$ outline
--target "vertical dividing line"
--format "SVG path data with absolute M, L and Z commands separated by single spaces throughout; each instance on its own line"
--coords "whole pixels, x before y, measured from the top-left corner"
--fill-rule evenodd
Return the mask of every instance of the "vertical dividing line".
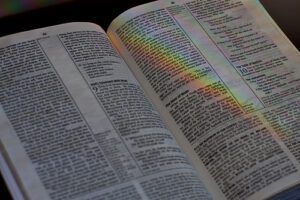
M 239 73 L 236 69 L 233 64 L 227 57 L 220 47 L 219 47 L 208 33 L 207 31 L 196 17 L 195 17 L 187 6 L 188 5 L 184 4 L 185 8 L 189 11 L 190 15 L 197 21 L 199 25 L 212 42 L 218 49 L 228 62 L 233 68 L 242 79 L 243 81 L 244 79 L 244 82 L 248 87 L 254 95 L 259 101 L 262 104 L 263 108 L 266 108 L 265 104 L 263 103 L 259 97 L 255 94 L 253 90 L 245 80 Z
M 114 129 L 125 147 L 128 152 L 134 161 L 139 170 L 142 175 L 143 177 L 144 175 L 144 174 L 141 168 L 135 158 L 130 151 L 129 148 L 126 143 L 122 137 L 120 133 L 113 122 L 110 118 L 109 115 L 101 102 L 95 93 L 92 89 L 90 85 L 84 76 L 79 69 L 79 68 L 76 63 L 73 59 L 68 50 L 65 46 L 58 34 L 58 36 L 57 36 L 62 45 L 68 54 L 70 58 L 73 62 L 76 67 L 76 68 L 83 78 L 89 88 L 92 92 L 95 98 L 99 104 L 99 105 L 106 115 L 108 120 L 109 120 Z
M 167 11 L 174 21 L 182 31 L 184 35 L 188 38 L 191 43 L 204 59 L 206 63 L 210 66 L 213 71 L 217 76 L 222 83 L 223 83 L 227 90 L 231 95 L 234 99 L 237 104 L 242 108 L 242 106 L 236 98 L 232 93 L 228 87 L 224 82 L 219 75 L 211 65 L 208 61 L 206 57 L 203 55 L 201 51 L 195 44 L 192 40 L 187 34 L 181 26 L 177 21 L 169 12 L 170 11 Z
M 84 116 L 81 112 L 75 101 L 65 85 L 59 75 L 49 58 L 45 52 L 38 39 L 37 42 L 43 52 L 49 63 L 53 69 L 54 72 L 60 81 L 68 95 L 72 101 L 75 106 L 81 117 L 85 123 L 90 132 L 92 137 L 93 137 L 94 141 L 97 141 L 94 136 L 93 132 L 90 126 L 86 120 Z M 116 174 L 120 182 L 122 181 L 115 169 L 112 166 L 108 159 L 107 159 L 105 154 L 103 150 L 99 144 L 100 149 L 105 157 L 106 161 L 110 166 Z

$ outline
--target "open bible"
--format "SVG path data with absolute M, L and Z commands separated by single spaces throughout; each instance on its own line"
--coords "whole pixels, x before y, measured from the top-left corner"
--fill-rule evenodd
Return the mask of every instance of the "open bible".
M 280 30 L 257 0 L 168 0 L 149 3 L 128 10 L 114 20 L 106 32 L 96 24 L 81 22 L 63 24 L 11 35 L 0 38 L 0 111 L 1 171 L 15 198 L 26 199 L 87 199 L 91 200 L 160 199 L 187 199 L 191 200 L 210 199 L 221 200 L 268 199 L 300 183 L 300 56 L 297 50 Z

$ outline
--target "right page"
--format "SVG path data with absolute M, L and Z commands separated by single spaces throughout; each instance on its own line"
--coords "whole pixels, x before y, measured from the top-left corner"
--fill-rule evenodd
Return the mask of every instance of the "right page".
M 114 20 L 108 30 L 108 35 L 142 85 L 173 133 L 177 140 L 188 155 L 208 188 L 212 191 L 215 199 L 265 199 L 300 182 L 300 86 L 299 53 L 271 19 L 257 0 L 200 0 L 168 1 L 155 2 L 134 8 L 124 13 Z

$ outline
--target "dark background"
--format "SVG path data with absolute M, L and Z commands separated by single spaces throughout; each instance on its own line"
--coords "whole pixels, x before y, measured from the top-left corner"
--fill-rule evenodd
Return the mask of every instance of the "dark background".
M 111 21 L 121 13 L 130 8 L 144 3 L 151 2 L 151 0 L 69 0 L 63 3 L 37 9 L 28 10 L 17 14 L 0 18 L 0 36 L 42 27 L 69 22 L 87 21 L 96 23 L 106 30 Z M 264 6 L 275 21 L 299 50 L 300 48 L 300 0 L 259 0 Z
M 25 12 L 20 12 L 16 14 L 13 14 L 0 18 L 0 36 L 2 36 L 18 32 L 69 22 L 76 22 L 83 21 L 98 23 L 102 28 L 106 30 L 111 21 L 121 13 L 130 8 L 144 3 L 151 2 L 151 0 L 72 0 L 63 3 L 35 9 L 28 10 Z M 268 12 L 283 31 L 299 50 L 300 48 L 300 0 L 260 0 Z M 0 199 L 9 199 L 9 193 L 5 185 L 1 176 L 0 177 L 0 184 L 1 194 Z

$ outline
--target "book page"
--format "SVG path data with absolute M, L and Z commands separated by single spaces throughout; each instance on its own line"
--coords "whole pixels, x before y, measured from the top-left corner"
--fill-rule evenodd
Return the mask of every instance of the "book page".
M 155 2 L 129 10 L 115 19 L 108 29 L 109 36 L 151 98 L 182 147 L 190 157 L 200 176 L 213 195 L 214 199 L 264 199 L 300 182 L 299 164 L 300 160 L 299 129 L 300 72 L 299 68 L 300 58 L 299 53 L 270 18 L 257 0 L 200 0 L 170 1 Z
M 71 23 L 12 35 L 0 39 L 0 123 L 1 143 L 5 159 L 26 199 L 103 199 L 107 200 L 112 199 L 122 200 L 129 199 L 167 199 L 171 198 L 192 199 L 211 199 L 189 161 L 178 145 L 153 106 L 146 97 L 139 84 L 117 52 L 112 46 L 105 32 L 95 24 L 85 23 Z

